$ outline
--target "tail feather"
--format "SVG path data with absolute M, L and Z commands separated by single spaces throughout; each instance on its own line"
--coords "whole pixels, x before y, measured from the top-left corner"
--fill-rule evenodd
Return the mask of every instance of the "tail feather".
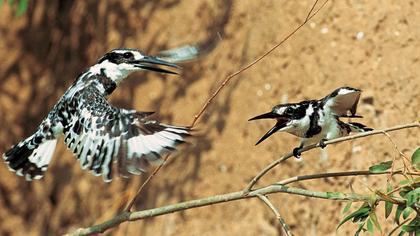
M 44 173 L 47 169 L 52 157 L 56 145 L 57 139 L 52 139 L 48 140 L 44 138 L 39 144 L 35 141 L 40 141 L 38 137 L 38 140 L 34 135 L 14 146 L 3 155 L 3 158 L 8 165 L 10 170 L 16 172 L 17 175 L 23 176 L 29 181 L 34 179 L 38 179 L 42 178 Z
M 366 125 L 364 125 L 360 123 L 354 122 L 350 122 L 346 124 L 350 125 L 349 126 L 351 130 L 351 132 L 364 132 L 371 131 L 374 129 L 364 126 Z

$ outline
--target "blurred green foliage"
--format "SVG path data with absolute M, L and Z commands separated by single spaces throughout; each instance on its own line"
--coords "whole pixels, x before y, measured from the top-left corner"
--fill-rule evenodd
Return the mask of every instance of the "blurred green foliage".
M 343 224 L 350 221 L 358 225 L 355 236 L 359 235 L 361 232 L 366 231 L 373 235 L 375 230 L 378 230 L 382 236 L 382 230 L 377 218 L 375 211 L 380 201 L 385 202 L 385 218 L 388 218 L 391 214 L 393 207 L 396 206 L 394 221 L 397 226 L 387 235 L 390 235 L 399 229 L 399 236 L 406 234 L 415 235 L 420 235 L 420 178 L 404 174 L 405 179 L 393 186 L 388 182 L 385 191 L 375 191 L 371 201 L 364 202 L 357 210 L 345 216 L 339 224 L 337 229 Z M 382 162 L 369 168 L 371 173 L 379 173 L 391 169 L 392 165 L 392 161 L 385 162 Z M 419 170 L 420 156 L 420 148 L 418 148 L 413 154 L 411 160 L 411 166 L 416 172 Z M 348 212 L 351 206 L 352 202 L 348 202 L 341 213 L 345 214 Z M 398 192 L 398 195 L 394 194 Z
M 29 0 L 20 0 L 16 1 L 12 0 L 7 0 L 7 3 L 13 8 L 16 17 L 20 17 L 21 16 L 27 11 L 28 7 Z M 0 0 L 0 7 L 2 7 L 4 3 L 4 0 Z

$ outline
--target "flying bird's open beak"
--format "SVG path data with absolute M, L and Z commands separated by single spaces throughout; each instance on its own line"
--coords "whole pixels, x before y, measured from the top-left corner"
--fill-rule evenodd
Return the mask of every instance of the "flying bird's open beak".
M 277 123 L 263 136 L 260 139 L 255 145 L 257 145 L 266 139 L 279 130 L 285 127 L 287 123 L 288 123 L 290 119 L 286 117 L 272 112 L 268 112 L 268 113 L 263 114 L 249 119 L 249 121 L 261 119 L 277 119 Z
M 141 59 L 135 62 L 135 66 L 142 69 L 147 70 L 163 73 L 174 74 L 179 74 L 179 72 L 166 69 L 167 68 L 163 68 L 160 66 L 175 68 L 180 71 L 181 67 L 173 63 L 168 62 L 151 56 L 146 56 Z

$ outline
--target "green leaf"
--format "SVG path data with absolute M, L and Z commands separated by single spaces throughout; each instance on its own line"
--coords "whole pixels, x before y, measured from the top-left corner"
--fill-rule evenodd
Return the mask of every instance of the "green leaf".
M 400 224 L 399 221 L 401 214 L 404 209 L 404 206 L 398 205 L 397 210 L 396 208 L 395 221 L 397 224 Z
M 371 220 L 377 229 L 381 232 L 382 232 L 382 230 L 378 220 L 377 217 L 376 213 L 373 211 L 372 213 L 371 211 L 370 218 Z
M 407 192 L 408 194 L 411 190 L 412 192 L 412 188 L 408 186 L 406 186 L 400 189 L 402 190 L 399 191 L 399 195 L 404 198 L 406 198 Z
M 391 168 L 392 167 L 392 163 L 394 162 L 391 161 L 385 161 L 387 162 L 382 162 L 376 165 L 369 167 L 370 174 L 371 173 L 381 173 Z
M 411 183 L 412 182 L 411 179 L 405 179 L 399 182 L 399 184 L 400 186 L 405 185 L 407 185 Z
M 353 202 L 351 201 L 349 201 L 344 207 L 342 211 L 342 215 L 343 214 L 347 213 L 351 206 Z
M 367 220 L 367 227 L 368 233 L 369 231 L 372 235 L 374 232 L 374 227 L 372 222 L 370 218 Z
M 405 232 L 413 232 L 417 229 L 418 229 L 419 226 L 404 225 L 403 227 L 402 225 L 402 231 Z
M 417 169 L 420 170 L 420 147 L 418 147 L 416 151 L 413 154 L 411 158 L 412 165 Z
M 337 229 L 346 222 L 352 219 L 353 217 L 353 222 L 356 222 L 362 219 L 367 217 L 371 209 L 369 205 L 363 204 L 360 208 L 347 216 L 341 221 L 337 227 Z
M 406 200 L 406 204 L 407 206 L 411 206 L 420 201 L 420 188 L 417 188 L 411 191 L 410 191 L 403 196 Z
M 391 213 L 392 212 L 393 204 L 392 202 L 386 201 L 385 202 L 385 219 L 387 219 Z M 391 192 L 393 189 L 393 185 L 392 187 L 391 183 L 387 182 L 387 193 Z M 394 194 L 390 194 L 389 197 L 392 197 L 393 195 Z
M 367 213 L 362 213 L 357 215 L 353 218 L 353 222 L 355 223 L 358 222 L 362 222 L 366 221 L 367 217 L 369 216 L 369 212 L 365 212 Z
M 391 213 L 392 212 L 393 204 L 393 203 L 386 201 L 385 204 L 385 219 L 387 219 Z
M 414 218 L 409 224 L 402 226 L 402 231 L 407 232 L 414 232 L 419 233 L 420 231 L 420 218 Z
M 407 219 L 409 215 L 413 212 L 413 209 L 410 207 L 406 207 L 402 212 L 403 219 Z
M 18 3 L 17 9 L 15 14 L 16 14 L 17 18 L 18 17 L 22 15 L 27 11 L 28 5 L 28 0 L 20 0 Z

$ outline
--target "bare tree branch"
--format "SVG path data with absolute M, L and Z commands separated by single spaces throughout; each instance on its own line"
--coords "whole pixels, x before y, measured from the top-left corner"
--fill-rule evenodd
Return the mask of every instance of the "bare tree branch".
M 291 236 L 293 235 L 290 229 L 290 228 L 282 217 L 277 209 L 266 196 L 259 194 L 256 196 L 265 203 L 272 211 L 275 214 L 276 218 L 279 222 L 287 236 Z
M 344 201 L 348 200 L 355 201 L 367 201 L 372 196 L 353 193 L 329 192 L 320 192 L 286 186 L 288 184 L 299 181 L 314 179 L 333 177 L 355 176 L 360 175 L 380 175 L 389 174 L 391 171 L 387 171 L 376 173 L 372 173 L 368 171 L 348 171 L 346 172 L 338 172 L 315 174 L 314 175 L 298 176 L 283 180 L 277 183 L 248 192 L 241 191 L 218 195 L 200 199 L 183 202 L 170 205 L 142 211 L 132 212 L 125 211 L 105 222 L 91 227 L 79 229 L 67 235 L 89 235 L 103 232 L 124 222 L 138 220 L 153 217 L 200 207 L 232 201 L 256 197 L 260 198 L 268 194 L 279 193 L 283 193 L 299 195 L 309 197 L 333 200 L 340 200 Z M 288 228 L 285 222 L 278 213 L 278 210 L 274 211 L 275 207 L 273 205 L 273 208 L 269 206 L 273 211 L 280 222 L 283 226 Z M 393 174 L 403 173 L 400 169 Z M 382 201 L 387 201 L 387 198 L 378 198 Z M 417 171 L 416 173 L 409 173 L 407 174 L 420 175 Z
M 119 214 L 113 218 L 100 224 L 93 226 L 79 229 L 66 235 L 90 235 L 103 232 L 124 222 L 133 221 L 167 214 L 200 207 L 234 201 L 244 199 L 257 197 L 259 195 L 264 195 L 276 193 L 284 193 L 316 198 L 343 201 L 351 200 L 352 201 L 365 201 L 369 199 L 369 196 L 353 193 L 329 192 L 321 192 L 308 190 L 300 188 L 296 188 L 277 184 L 276 184 L 250 191 L 247 195 L 242 191 L 235 192 L 194 200 L 174 204 L 152 209 L 133 212 L 128 212 L 126 211 Z
M 398 130 L 412 128 L 416 128 L 414 127 L 420 128 L 420 122 L 415 122 L 413 123 L 405 124 L 379 130 L 375 130 L 367 132 L 360 133 L 353 135 L 326 141 L 325 145 L 335 144 L 351 140 L 362 138 L 373 135 L 384 134 L 384 132 L 389 132 Z M 258 174 L 253 178 L 244 190 L 244 192 L 249 192 L 252 188 L 258 181 L 261 178 L 273 168 L 293 156 L 293 153 L 288 153 L 283 156 L 279 159 L 273 162 L 267 166 Z M 315 148 L 320 147 L 319 143 L 315 144 L 309 145 L 301 149 L 301 153 L 308 151 Z
M 287 185 L 291 183 L 297 182 L 300 181 L 317 179 L 322 178 L 337 177 L 350 176 L 371 175 L 395 174 L 403 174 L 404 172 L 400 170 L 398 171 L 391 171 L 377 172 L 373 173 L 368 170 L 363 170 L 365 171 L 348 171 L 338 172 L 324 173 L 308 175 L 297 176 L 293 177 L 277 182 L 276 184 Z M 407 174 L 420 176 L 420 172 L 408 172 Z

